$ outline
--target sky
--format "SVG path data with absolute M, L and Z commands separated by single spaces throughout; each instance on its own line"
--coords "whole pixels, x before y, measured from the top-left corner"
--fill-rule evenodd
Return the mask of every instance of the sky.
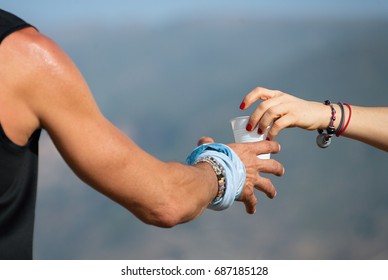
M 113 0 L 108 2 L 101 0 L 86 0 L 80 1 L 76 0 L 56 1 L 47 0 L 27 1 L 16 0 L 1 4 L 2 9 L 8 10 L 39 24 L 68 24 L 75 21 L 98 21 L 112 24 L 130 21 L 139 21 L 150 24 L 157 24 L 179 19 L 183 17 L 222 13 L 231 14 L 250 13 L 256 17 L 321 17 L 388 17 L 388 1 L 384 0 L 297 0 L 290 1 L 284 0 L 235 0 L 231 1 L 217 0 L 168 0 L 164 1 L 152 0 Z

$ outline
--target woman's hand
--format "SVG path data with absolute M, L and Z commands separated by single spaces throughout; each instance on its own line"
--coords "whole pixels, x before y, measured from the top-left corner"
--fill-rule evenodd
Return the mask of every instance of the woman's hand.
M 318 102 L 307 101 L 285 93 L 275 90 L 271 90 L 261 87 L 257 87 L 248 94 L 245 97 L 240 106 L 240 109 L 245 110 L 259 100 L 263 100 L 257 107 L 251 115 L 247 127 L 247 131 L 252 131 L 257 127 L 258 134 L 262 134 L 269 125 L 273 122 L 273 125 L 268 134 L 268 139 L 274 139 L 282 129 L 289 127 L 297 127 L 309 130 L 321 129 L 325 128 L 329 125 L 331 112 L 330 107 Z

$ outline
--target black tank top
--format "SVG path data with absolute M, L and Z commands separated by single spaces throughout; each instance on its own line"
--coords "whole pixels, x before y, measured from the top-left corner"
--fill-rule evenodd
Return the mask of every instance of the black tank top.
M 25 146 L 20 146 L 13 143 L 6 135 L 0 123 L 0 259 L 32 259 L 33 237 L 38 167 L 38 143 L 40 135 L 40 129 L 35 131 Z M 31 26 L 19 18 L 11 14 L 0 9 L 0 44 L 5 37 L 14 32 L 23 28 Z

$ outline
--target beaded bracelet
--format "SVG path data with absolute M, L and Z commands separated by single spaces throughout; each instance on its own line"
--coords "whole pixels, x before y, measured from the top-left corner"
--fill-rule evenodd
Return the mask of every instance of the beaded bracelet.
M 211 205 L 215 205 L 219 203 L 222 199 L 225 193 L 226 189 L 225 173 L 223 167 L 217 163 L 216 159 L 210 156 L 206 156 L 208 157 L 199 158 L 194 164 L 200 163 L 201 162 L 205 162 L 210 164 L 215 173 L 217 177 L 218 185 L 218 191 L 216 197 L 212 200 Z
M 336 111 L 334 107 L 331 103 L 330 100 L 326 100 L 325 103 L 325 105 L 329 105 L 331 109 L 331 118 L 330 123 L 327 129 L 326 130 L 329 135 L 331 135 L 335 133 L 335 130 L 334 123 L 336 119 Z
M 325 105 L 329 105 L 331 109 L 331 116 L 329 125 L 327 129 L 325 134 L 322 129 L 318 129 L 318 135 L 316 141 L 317 145 L 321 148 L 326 148 L 330 145 L 332 136 L 336 131 L 334 125 L 334 123 L 336 119 L 336 111 L 334 107 L 331 103 L 329 99 L 324 102 Z
M 335 129 L 334 124 L 334 123 L 336 119 L 336 112 L 333 106 L 329 100 L 327 100 L 323 103 L 326 105 L 330 105 L 331 107 L 331 118 L 329 126 L 326 130 L 326 134 L 322 129 L 318 129 L 319 136 L 318 134 L 316 141 L 318 146 L 322 148 L 325 148 L 329 146 L 331 142 L 331 138 L 334 133 L 337 137 L 340 137 L 346 130 L 350 122 L 352 115 L 352 110 L 351 106 L 347 103 L 338 102 L 337 105 L 338 104 L 341 110 L 341 119 L 339 125 L 337 129 Z M 345 113 L 344 106 L 347 106 L 349 110 L 349 116 L 345 124 L 344 119 L 345 121 Z

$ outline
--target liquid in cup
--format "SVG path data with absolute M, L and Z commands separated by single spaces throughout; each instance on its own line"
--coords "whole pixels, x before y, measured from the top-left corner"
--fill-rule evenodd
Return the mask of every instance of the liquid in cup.
M 262 134 L 258 134 L 257 130 L 254 130 L 250 132 L 246 130 L 246 127 L 248 123 L 249 117 L 250 116 L 239 116 L 241 117 L 236 117 L 232 119 L 231 118 L 231 123 L 233 131 L 234 137 L 236 143 L 240 143 L 255 142 L 265 140 L 267 137 L 268 132 L 272 124 L 271 125 L 267 127 L 266 131 Z M 261 159 L 270 159 L 270 154 L 269 153 L 267 154 L 263 154 L 257 156 Z

